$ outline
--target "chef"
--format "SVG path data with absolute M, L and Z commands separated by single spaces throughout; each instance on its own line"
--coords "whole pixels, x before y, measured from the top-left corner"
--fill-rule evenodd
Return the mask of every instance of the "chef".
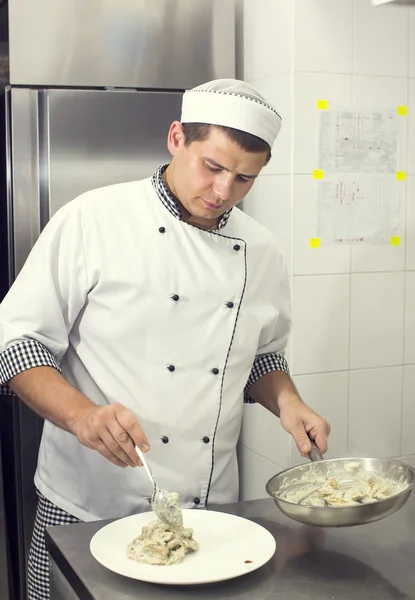
M 245 402 L 258 402 L 279 417 L 284 428 L 293 436 L 302 455 L 310 451 L 309 433 L 324 453 L 330 425 L 302 402 L 290 377 L 285 354 L 291 323 L 289 283 L 283 253 L 271 232 L 237 208 L 271 157 L 271 148 L 282 124 L 279 114 L 252 86 L 237 80 L 215 80 L 184 93 L 181 120 L 171 124 L 167 139 L 172 162 L 159 167 L 151 178 L 88 191 L 59 210 L 45 228 L 0 308 L 0 380 L 45 420 L 35 479 L 39 500 L 28 568 L 30 600 L 48 599 L 48 560 L 44 545 L 44 528 L 52 525 L 126 516 L 150 508 L 151 486 L 137 456 L 135 444 L 145 451 L 161 488 L 179 493 L 182 507 L 199 508 L 238 500 L 237 444 Z

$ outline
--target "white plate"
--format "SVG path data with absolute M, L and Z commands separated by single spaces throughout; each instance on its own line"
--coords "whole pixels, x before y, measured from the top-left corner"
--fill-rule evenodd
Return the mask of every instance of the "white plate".
M 127 546 L 140 534 L 142 527 L 154 519 L 154 513 L 150 512 L 135 515 L 118 520 L 104 527 L 95 534 L 90 543 L 90 550 L 95 559 L 108 569 L 121 575 L 147 582 L 172 585 L 189 585 L 210 583 L 235 578 L 257 569 L 269 561 L 275 552 L 276 546 L 274 537 L 260 525 L 243 518 L 216 511 L 184 509 L 183 514 L 185 526 L 193 528 L 195 538 L 200 544 L 199 550 L 186 555 L 182 562 L 176 565 L 166 566 L 141 564 L 127 557 Z

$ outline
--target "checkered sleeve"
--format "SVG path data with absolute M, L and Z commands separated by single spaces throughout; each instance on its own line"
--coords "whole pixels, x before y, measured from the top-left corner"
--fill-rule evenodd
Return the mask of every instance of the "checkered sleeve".
M 249 388 L 265 374 L 272 371 L 282 371 L 289 374 L 289 369 L 287 361 L 281 353 L 267 353 L 256 357 L 247 383 L 244 392 L 244 403 L 255 403 L 255 400 L 252 399 L 249 394 Z
M 43 366 L 49 366 L 61 371 L 52 353 L 42 344 L 35 340 L 24 340 L 10 346 L 0 354 L 0 393 L 4 395 L 11 395 L 12 393 L 7 383 L 11 378 L 23 371 L 34 367 Z

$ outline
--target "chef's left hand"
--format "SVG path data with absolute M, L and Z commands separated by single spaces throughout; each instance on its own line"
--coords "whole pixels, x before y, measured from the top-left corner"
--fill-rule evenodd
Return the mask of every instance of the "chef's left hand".
M 330 424 L 322 418 L 309 407 L 302 402 L 299 397 L 294 397 L 280 406 L 280 421 L 285 430 L 292 435 L 302 456 L 306 457 L 311 450 L 311 446 L 308 434 L 311 436 L 322 453 L 327 452 L 327 440 L 330 433 Z

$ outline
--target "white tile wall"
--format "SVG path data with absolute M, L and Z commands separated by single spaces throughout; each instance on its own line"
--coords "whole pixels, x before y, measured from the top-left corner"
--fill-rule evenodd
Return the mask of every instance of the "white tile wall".
M 349 385 L 349 372 L 344 372 L 322 373 L 311 375 L 301 375 L 294 378 L 296 385 L 301 396 L 305 403 L 318 413 L 322 415 L 331 424 L 332 432 L 329 441 L 329 447 L 325 458 L 334 458 L 347 456 L 348 450 L 348 407 Z M 294 442 L 292 444 L 291 464 L 297 464 L 299 461 L 298 450 Z
M 370 0 L 355 0 L 354 19 L 355 36 L 354 41 L 354 59 L 353 64 L 354 72 L 358 74 L 364 74 L 403 77 L 408 77 L 408 63 L 409 9 L 401 6 L 387 6 L 373 7 Z
M 405 314 L 405 345 L 404 360 L 405 364 L 415 364 L 415 271 L 407 272 L 406 275 L 406 291 Z M 414 438 L 415 436 L 415 420 L 414 422 Z M 415 387 L 414 389 L 414 395 L 415 393 Z
M 408 102 L 408 81 L 407 77 L 382 77 L 355 75 L 353 81 L 353 101 L 355 106 L 362 107 L 397 109 L 398 106 L 407 106 Z M 398 118 L 400 145 L 398 159 L 398 171 L 406 171 L 407 163 L 407 117 L 403 116 Z
M 410 20 L 409 49 L 409 77 L 415 77 L 415 7 L 410 7 Z
M 292 238 L 291 231 L 291 178 L 287 175 L 261 175 L 255 183 L 250 192 L 244 200 L 243 208 L 245 212 L 270 229 L 276 235 L 285 254 L 288 266 L 291 265 Z
M 408 90 L 409 91 L 408 96 L 409 100 L 408 101 L 408 155 L 407 172 L 410 174 L 415 175 L 415 78 L 413 79 L 409 79 Z
M 314 276 L 294 276 L 293 305 L 294 322 L 292 338 L 293 363 L 292 368 L 295 374 L 309 374 L 321 372 L 345 370 L 349 369 L 349 331 L 350 275 L 318 275 Z
M 415 176 L 409 176 L 407 183 L 407 229 L 406 234 L 407 238 L 406 251 L 406 268 L 409 270 L 415 270 Z
M 350 372 L 349 427 L 349 456 L 376 456 L 383 457 L 400 455 L 401 451 L 402 397 L 402 388 L 403 366 L 378 369 L 355 371 Z
M 350 350 L 350 365 L 352 369 L 358 369 L 403 364 L 404 293 L 405 273 L 372 273 L 352 275 L 351 290 Z
M 256 184 L 257 189 L 245 202 L 248 212 L 275 232 L 281 240 L 293 273 L 293 332 L 290 343 L 291 372 L 305 401 L 331 421 L 332 432 L 329 456 L 353 455 L 384 456 L 415 455 L 415 330 L 415 176 L 415 7 L 372 7 L 370 0 L 238 0 L 244 3 L 244 76 L 276 104 L 284 119 L 284 126 L 274 150 L 274 158 Z M 399 217 L 401 245 L 329 246 L 310 249 L 310 238 L 317 235 L 317 187 L 311 175 L 318 166 L 318 119 L 317 100 L 328 100 L 333 107 L 349 105 L 385 108 L 408 105 L 408 116 L 400 118 L 402 144 L 398 169 L 407 172 L 407 182 L 401 186 L 401 209 Z M 275 419 L 258 408 L 246 407 L 251 421 L 244 425 L 242 451 L 247 476 L 243 482 L 243 492 L 248 498 L 263 495 L 265 482 L 274 472 L 274 462 L 296 464 L 302 461 L 293 443 L 281 430 L 275 427 Z M 270 201 L 274 189 L 284 201 L 282 205 Z M 265 433 L 259 441 L 254 434 L 258 429 Z
M 266 459 L 247 448 L 242 445 L 238 445 L 238 453 L 240 477 L 240 501 L 247 501 L 269 497 L 265 490 L 265 486 L 268 480 L 284 468 Z
M 403 393 L 402 438 L 402 447 L 401 454 L 415 454 L 415 389 L 415 365 L 404 366 Z
M 300 72 L 295 74 L 294 87 L 294 172 L 298 174 L 303 173 L 311 173 L 318 168 L 318 126 L 319 112 L 317 108 L 317 100 L 328 100 L 333 106 L 344 105 L 350 105 L 352 101 L 352 75 L 313 73 Z
M 283 119 L 283 123 L 276 142 L 272 150 L 272 157 L 270 161 L 263 171 L 264 174 L 289 174 L 292 170 L 292 80 L 291 74 L 287 73 L 249 82 L 275 107 Z
M 244 64 L 243 75 L 245 81 L 256 80 L 291 71 L 292 55 L 293 48 L 292 41 L 293 12 L 294 6 L 292 0 L 245 0 L 243 17 L 244 29 Z
M 350 73 L 352 69 L 353 13 L 353 0 L 295 0 L 295 38 L 296 42 L 295 51 L 295 70 L 300 71 L 307 71 L 337 73 Z M 314 43 L 310 44 L 310 32 L 312 33 Z
M 397 232 L 401 239 L 399 247 L 386 244 L 381 245 L 373 244 L 356 244 L 351 246 L 351 268 L 353 273 L 364 272 L 378 272 L 401 271 L 405 270 L 406 252 L 406 206 L 407 186 L 406 182 L 399 182 L 400 207 L 399 208 L 399 228 Z
M 244 80 L 244 0 L 235 0 L 235 70 L 235 74 L 237 79 Z
M 259 404 L 246 404 L 244 407 L 244 416 L 242 429 L 240 439 L 241 444 L 261 456 L 284 467 L 288 467 L 290 463 L 290 442 L 289 435 L 282 427 L 278 418 L 267 411 L 264 407 Z
M 320 248 L 310 248 L 310 238 L 316 237 L 318 233 L 318 210 L 317 181 L 313 179 L 311 175 L 294 175 L 294 230 L 293 261 L 294 275 L 350 273 L 350 245 L 321 246 Z

